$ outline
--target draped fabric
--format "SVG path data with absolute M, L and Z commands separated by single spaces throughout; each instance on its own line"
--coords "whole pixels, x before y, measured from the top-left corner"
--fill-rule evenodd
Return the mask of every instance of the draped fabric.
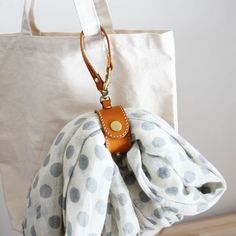
M 198 214 L 207 210 L 218 201 L 226 189 L 225 180 L 212 164 L 208 161 L 190 144 L 183 138 L 166 122 L 161 118 L 146 110 L 138 108 L 126 108 L 125 110 L 130 123 L 132 136 L 132 146 L 129 151 L 118 156 L 111 154 L 104 144 L 105 140 L 97 114 L 93 112 L 84 113 L 65 125 L 55 138 L 38 172 L 35 176 L 30 188 L 26 203 L 25 218 L 22 224 L 23 231 L 25 236 L 60 236 L 64 235 L 71 236 L 130 235 L 154 235 L 162 229 L 182 220 L 185 216 Z

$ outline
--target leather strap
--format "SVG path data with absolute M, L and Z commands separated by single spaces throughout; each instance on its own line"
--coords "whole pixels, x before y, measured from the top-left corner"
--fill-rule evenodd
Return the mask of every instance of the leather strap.
M 101 104 L 104 108 L 95 110 L 100 120 L 105 138 L 105 144 L 106 146 L 112 154 L 116 154 L 126 152 L 130 149 L 131 145 L 131 136 L 130 125 L 128 119 L 122 106 L 116 106 L 112 107 L 110 98 L 108 95 L 109 75 L 110 71 L 113 68 L 111 60 L 111 52 L 109 39 L 104 28 L 101 27 L 101 30 L 105 37 L 107 42 L 107 47 L 108 51 L 107 58 L 107 66 L 106 70 L 107 72 L 105 82 L 101 77 L 96 71 L 88 59 L 84 50 L 84 35 L 82 31 L 80 37 L 80 42 L 81 52 L 86 65 L 95 83 L 98 90 L 102 95 L 100 99 Z
M 102 129 L 105 137 L 105 144 L 106 146 L 112 154 L 123 153 L 121 152 L 126 152 L 130 149 L 131 145 L 131 136 L 130 125 L 128 119 L 122 106 L 116 106 L 112 107 L 106 100 L 107 107 L 103 107 L 103 108 L 99 110 L 95 110 L 99 117 L 100 121 L 102 125 Z M 119 125 L 118 129 L 114 129 L 113 125 L 111 124 L 116 124 L 115 123 Z
M 83 58 L 86 65 L 93 79 L 98 90 L 102 93 L 102 92 L 104 88 L 104 82 L 101 77 L 96 71 L 90 62 L 85 52 L 84 47 L 84 35 L 83 30 L 80 35 L 80 47 Z M 111 52 L 109 39 L 107 34 L 104 28 L 102 27 L 101 26 L 101 31 L 104 35 L 107 42 L 107 66 L 106 68 L 107 72 L 108 72 L 113 69 L 113 67 L 111 59 Z

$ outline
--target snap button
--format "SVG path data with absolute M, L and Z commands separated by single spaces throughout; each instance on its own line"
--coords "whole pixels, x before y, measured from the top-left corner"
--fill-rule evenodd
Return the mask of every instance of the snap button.
M 121 130 L 122 129 L 122 125 L 121 122 L 117 121 L 112 121 L 110 125 L 110 127 L 112 130 L 117 132 Z

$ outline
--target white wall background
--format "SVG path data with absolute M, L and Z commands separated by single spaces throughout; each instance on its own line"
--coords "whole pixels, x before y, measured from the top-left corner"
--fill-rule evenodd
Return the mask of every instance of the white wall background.
M 131 0 L 108 0 L 115 28 L 143 29 L 171 28 L 175 31 L 176 49 L 176 54 L 179 126 L 180 133 L 204 154 L 219 170 L 224 176 L 228 184 L 228 190 L 218 204 L 206 213 L 197 217 L 203 217 L 236 211 L 236 205 L 235 201 L 236 195 L 235 183 L 236 179 L 236 99 L 236 0 Z M 38 0 L 36 16 L 38 24 L 43 31 L 81 31 L 79 23 L 71 0 Z M 0 33 L 18 32 L 20 28 L 23 0 L 0 0 Z M 11 231 L 6 209 L 3 203 L 2 191 L 0 187 L 0 236 L 19 236 L 20 234 Z

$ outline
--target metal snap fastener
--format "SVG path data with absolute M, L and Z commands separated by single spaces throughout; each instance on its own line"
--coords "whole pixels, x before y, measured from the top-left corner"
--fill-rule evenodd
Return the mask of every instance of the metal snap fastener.
M 110 127 L 112 130 L 117 132 L 121 130 L 122 129 L 122 125 L 121 122 L 117 121 L 112 121 L 110 125 Z

